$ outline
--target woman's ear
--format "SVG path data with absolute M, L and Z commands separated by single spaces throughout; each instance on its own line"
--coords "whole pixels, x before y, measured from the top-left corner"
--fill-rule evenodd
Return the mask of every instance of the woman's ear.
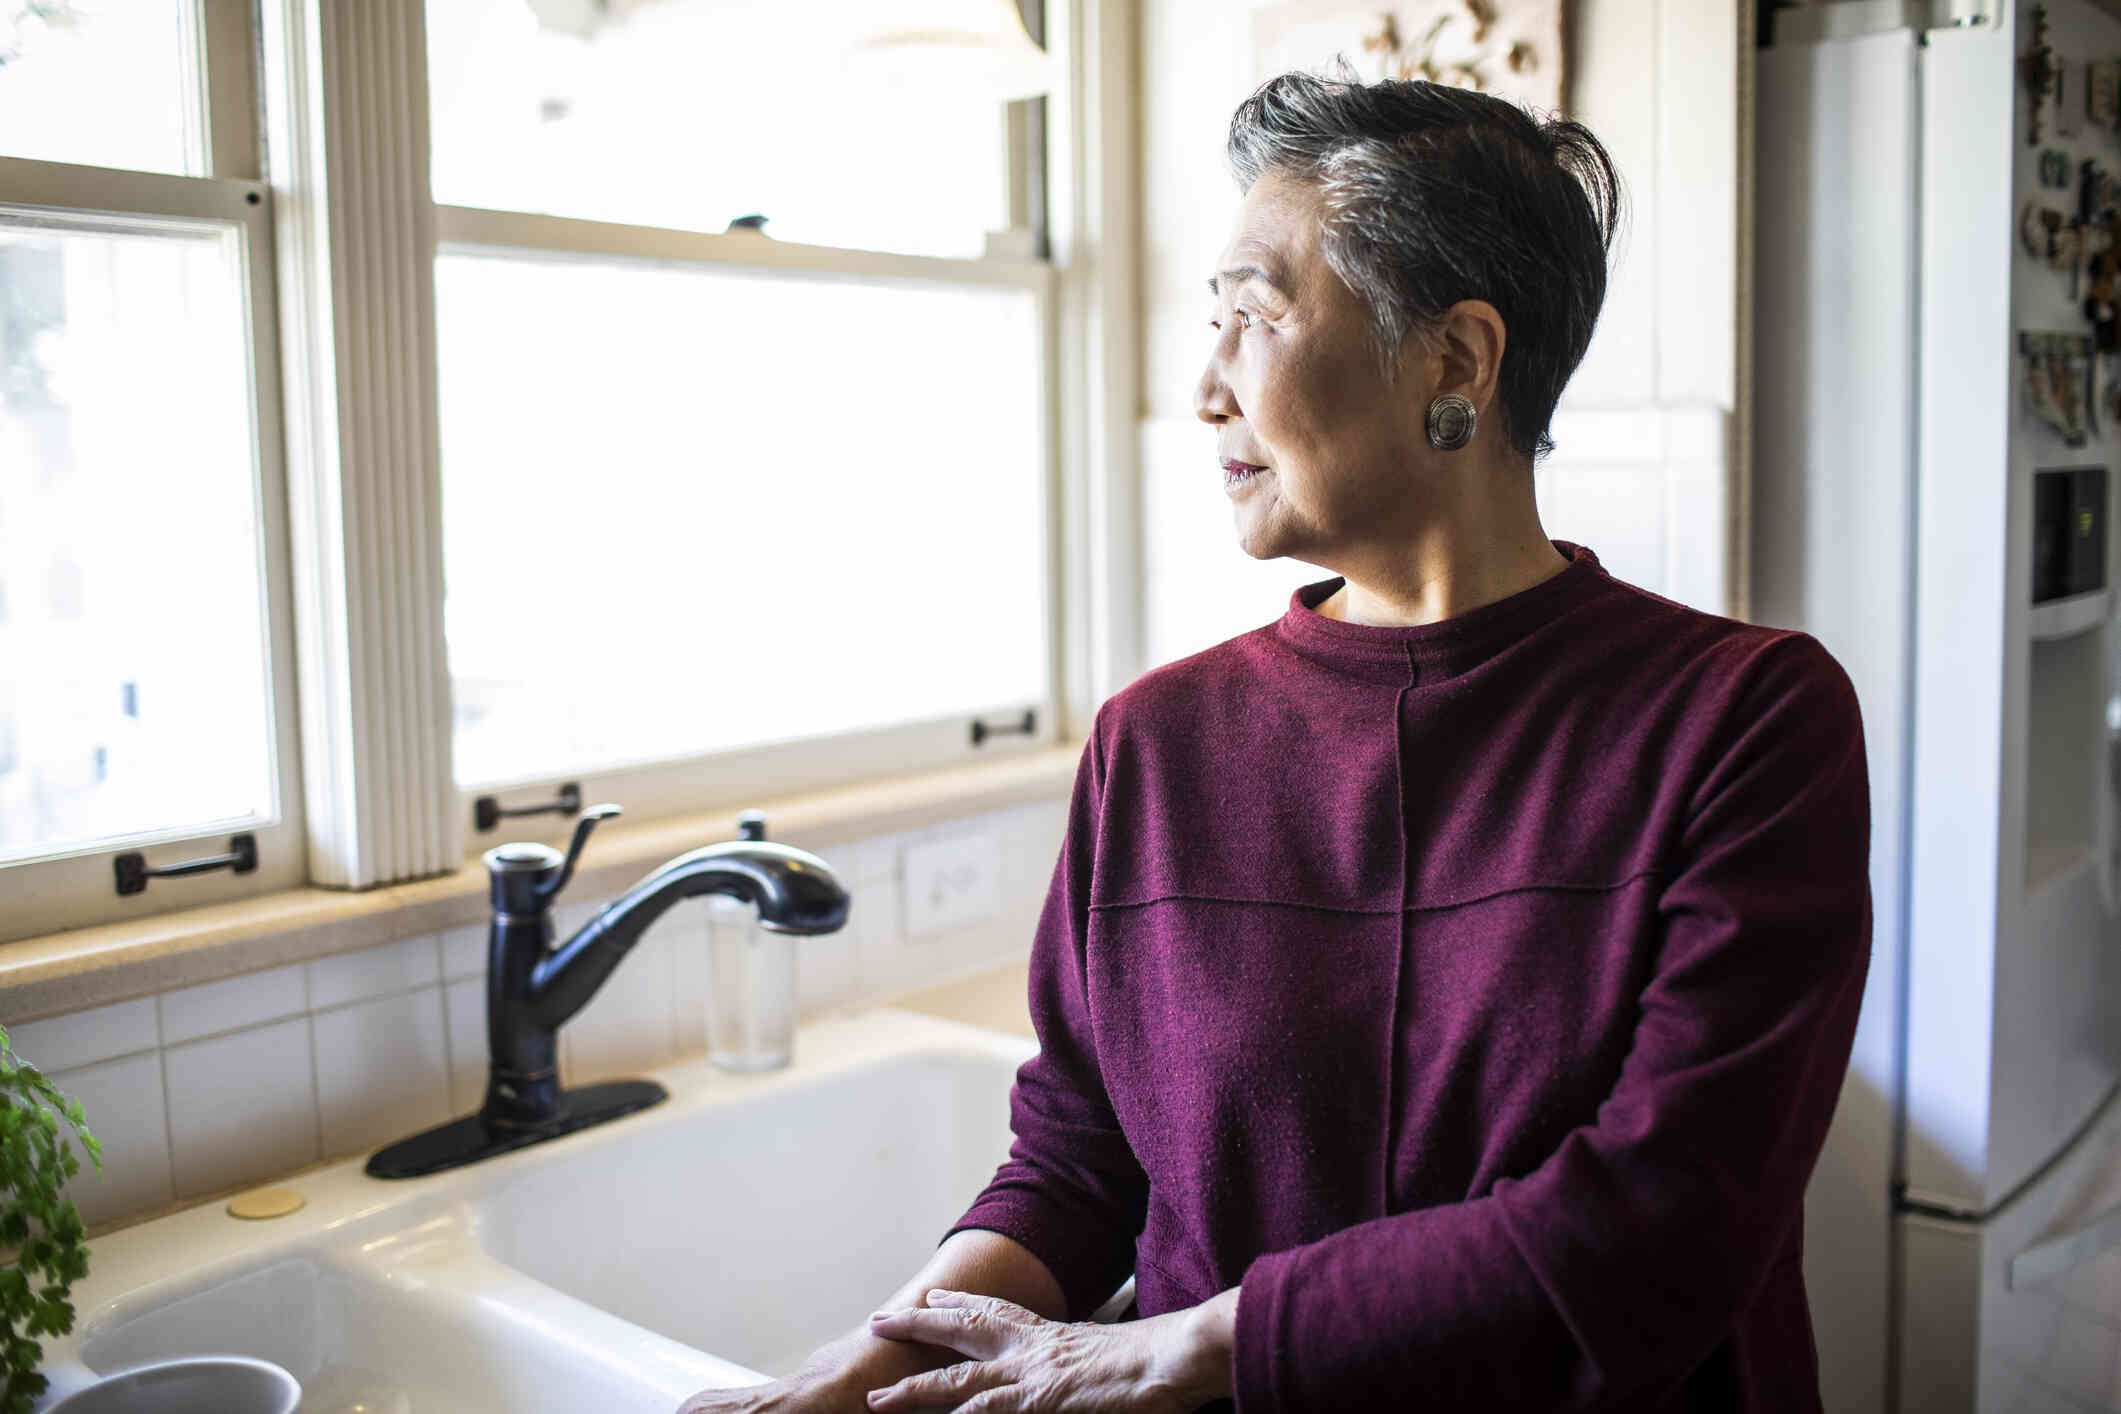
M 1484 300 L 1462 300 L 1445 311 L 1436 330 L 1436 343 L 1441 355 L 1441 366 L 1435 392 L 1463 394 L 1483 414 L 1491 407 L 1499 379 L 1499 369 L 1506 344 L 1506 326 L 1498 310 Z

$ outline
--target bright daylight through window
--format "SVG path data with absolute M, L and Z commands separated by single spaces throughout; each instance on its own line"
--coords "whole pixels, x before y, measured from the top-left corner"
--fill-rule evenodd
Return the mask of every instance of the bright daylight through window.
M 270 820 L 276 815 L 274 746 L 242 232 L 230 223 L 0 206 L 0 861 L 91 850 L 118 840 Z M 187 24 L 191 5 L 163 4 L 0 6 L 0 154 L 191 173 L 203 171 L 199 72 Z
M 1007 157 L 1002 107 L 974 96 L 876 88 L 827 42 L 834 33 L 857 33 L 873 0 L 652 0 L 617 0 L 606 7 L 549 0 L 430 0 L 428 7 L 433 192 L 440 203 L 717 232 L 742 215 L 765 214 L 769 234 L 786 241 L 945 256 L 980 256 L 986 231 L 1008 225 Z M 610 17 L 585 36 L 539 20 L 598 10 Z
M 1009 289 L 892 286 L 644 265 L 537 262 L 453 254 L 437 262 L 448 637 L 457 717 L 456 774 L 465 783 L 642 761 L 907 720 L 1042 694 L 1048 645 L 1042 632 L 1041 489 L 1035 307 L 1030 295 Z

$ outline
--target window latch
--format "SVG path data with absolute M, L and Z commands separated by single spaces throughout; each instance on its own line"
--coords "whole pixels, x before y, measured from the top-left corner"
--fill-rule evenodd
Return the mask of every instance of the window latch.
M 144 892 L 151 878 L 176 877 L 214 871 L 226 868 L 237 874 L 253 872 L 257 866 L 257 851 L 254 836 L 246 832 L 231 836 L 229 852 L 153 868 L 148 868 L 143 854 L 137 851 L 119 853 L 113 858 L 117 895 L 127 896 Z
M 1020 721 L 1006 725 L 991 726 L 976 718 L 971 725 L 971 743 L 976 746 L 982 745 L 986 737 L 1007 734 L 1018 734 L 1031 735 L 1035 733 L 1036 718 L 1034 709 L 1026 709 Z
M 581 810 L 581 789 L 578 782 L 569 782 L 562 785 L 553 799 L 534 805 L 502 807 L 497 797 L 490 795 L 478 797 L 474 803 L 474 821 L 477 831 L 482 833 L 492 830 L 501 819 L 549 813 L 572 817 Z

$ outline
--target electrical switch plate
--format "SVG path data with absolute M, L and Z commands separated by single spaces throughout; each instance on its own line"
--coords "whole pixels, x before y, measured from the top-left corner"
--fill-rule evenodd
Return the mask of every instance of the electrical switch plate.
M 1000 912 L 1001 845 L 999 832 L 991 829 L 908 843 L 904 846 L 902 907 L 905 936 L 910 940 L 992 919 Z

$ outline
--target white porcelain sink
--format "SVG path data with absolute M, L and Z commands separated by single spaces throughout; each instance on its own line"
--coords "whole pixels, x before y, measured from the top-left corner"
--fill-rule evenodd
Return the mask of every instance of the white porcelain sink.
M 304 1384 L 303 1414 L 525 1414 L 590 1409 L 665 1414 L 699 1388 L 756 1383 L 785 1373 L 824 1341 L 850 1328 L 921 1265 L 1007 1155 L 1009 1083 L 1037 1043 L 893 1008 L 877 1008 L 800 1027 L 793 1067 L 752 1076 L 725 1072 L 702 1060 L 649 1072 L 672 1092 L 668 1102 L 589 1130 L 428 1178 L 381 1182 L 361 1173 L 365 1156 L 287 1182 L 308 1204 L 287 1218 L 247 1223 L 211 1203 L 92 1240 L 89 1276 L 75 1287 L 76 1331 L 46 1344 L 49 1401 L 108 1372 L 150 1360 L 207 1353 L 249 1354 L 283 1364 Z

